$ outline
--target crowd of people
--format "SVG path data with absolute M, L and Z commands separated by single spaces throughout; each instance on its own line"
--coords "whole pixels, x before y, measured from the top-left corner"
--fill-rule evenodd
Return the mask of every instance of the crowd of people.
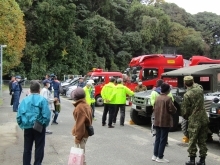
M 60 100 L 59 93 L 60 83 L 55 75 L 49 76 L 47 75 L 43 81 L 43 89 L 38 81 L 31 81 L 30 88 L 30 94 L 21 101 L 19 106 L 19 100 L 22 89 L 21 84 L 22 81 L 20 76 L 13 77 L 9 85 L 10 94 L 12 95 L 11 105 L 13 105 L 13 111 L 17 113 L 17 123 L 24 131 L 24 142 L 23 165 L 30 165 L 33 142 L 35 141 L 35 164 L 41 164 L 43 159 L 44 153 L 45 137 L 46 133 L 52 134 L 51 127 L 50 129 L 51 124 L 58 124 L 57 119 L 60 109 Z M 201 86 L 195 83 L 192 76 L 184 76 L 184 83 L 187 89 L 184 95 L 181 107 L 181 116 L 188 121 L 189 146 L 188 149 L 190 160 L 184 164 L 189 165 L 205 165 L 205 159 L 207 154 L 206 139 L 207 139 L 208 125 L 209 120 L 205 111 L 204 104 L 203 90 Z M 152 160 L 161 163 L 167 163 L 170 161 L 166 159 L 164 157 L 165 146 L 168 144 L 168 138 L 169 130 L 173 125 L 172 115 L 176 113 L 177 109 L 174 104 L 174 99 L 171 92 L 171 86 L 159 79 L 152 90 L 151 97 L 151 104 L 153 108 L 152 123 L 152 132 L 155 139 Z M 74 139 L 74 146 L 84 149 L 89 136 L 87 129 L 87 126 L 91 126 L 93 120 L 96 120 L 95 115 L 95 100 L 94 96 L 95 92 L 94 81 L 89 79 L 85 83 L 82 77 L 79 80 L 78 87 L 70 94 L 74 102 L 73 104 L 74 108 L 73 115 L 75 122 L 72 132 Z M 108 113 L 108 128 L 115 128 L 118 113 L 120 109 L 120 126 L 124 126 L 125 118 L 125 109 L 127 96 L 133 96 L 134 92 L 132 91 L 123 84 L 123 79 L 111 77 L 110 82 L 104 85 L 101 91 L 101 95 L 104 101 L 104 108 L 102 118 L 102 126 L 106 126 L 106 119 Z M 139 81 L 138 85 L 135 90 L 137 92 L 144 91 L 148 89 Z M 196 145 L 199 146 L 200 161 L 196 162 L 195 161 L 197 149 Z M 52 93 L 52 87 L 54 90 Z

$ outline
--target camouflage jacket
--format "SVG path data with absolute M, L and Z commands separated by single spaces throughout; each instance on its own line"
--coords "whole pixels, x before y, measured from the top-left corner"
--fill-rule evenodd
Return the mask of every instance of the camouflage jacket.
M 146 86 L 143 85 L 139 86 L 140 85 L 136 86 L 134 92 L 138 92 L 145 91 L 147 90 Z
M 191 87 L 186 90 L 188 91 L 184 94 L 183 101 L 181 107 L 181 115 L 182 115 L 184 119 L 189 120 L 189 122 L 198 122 L 202 124 L 205 124 L 209 122 L 208 116 L 207 116 L 204 104 L 204 99 L 203 90 L 195 84 Z

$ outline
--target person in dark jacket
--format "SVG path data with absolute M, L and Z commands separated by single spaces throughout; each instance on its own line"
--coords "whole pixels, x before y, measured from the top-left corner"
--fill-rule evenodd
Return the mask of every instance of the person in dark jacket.
M 20 96 L 22 91 L 21 80 L 21 76 L 17 76 L 16 75 L 15 80 L 12 84 L 12 88 L 11 92 L 12 90 L 13 100 L 13 112 L 17 112 L 19 104 Z
M 10 104 L 12 107 L 13 103 L 13 98 L 12 89 L 12 85 L 15 80 L 15 78 L 16 77 L 12 76 L 10 81 L 9 84 L 9 94 L 12 95 Z
M 84 88 L 86 84 L 85 85 L 84 81 L 82 77 L 80 79 L 79 77 L 79 82 L 77 87 L 79 87 Z
M 55 97 L 58 98 L 58 99 L 60 103 L 60 91 L 59 91 L 61 83 L 60 84 L 60 80 L 59 82 L 57 78 L 55 75 L 53 82 L 52 81 L 53 85 L 54 93 L 54 99 Z
M 154 116 L 155 114 L 154 124 L 156 131 L 156 135 L 154 147 L 154 154 L 152 158 L 153 161 L 156 161 L 160 163 L 165 163 L 169 162 L 168 160 L 164 159 L 164 152 L 167 140 L 170 127 L 173 127 L 173 123 L 172 114 L 176 113 L 176 107 L 175 107 L 171 97 L 167 96 L 169 94 L 170 90 L 170 85 L 166 83 L 163 83 L 161 86 L 161 93 L 156 99 L 154 106 Z

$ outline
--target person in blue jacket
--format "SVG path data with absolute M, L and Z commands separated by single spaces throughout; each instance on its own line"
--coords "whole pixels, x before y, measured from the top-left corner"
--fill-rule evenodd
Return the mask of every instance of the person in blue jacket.
M 20 128 L 25 130 L 24 131 L 24 142 L 23 161 L 23 165 L 30 165 L 31 163 L 32 152 L 33 142 L 35 142 L 35 160 L 34 165 L 41 165 L 43 160 L 44 155 L 45 137 L 45 131 L 50 121 L 50 117 L 51 113 L 49 109 L 48 102 L 44 97 L 40 95 L 40 86 L 39 82 L 35 81 L 32 81 L 30 87 L 30 92 L 31 94 L 24 98 L 20 104 L 18 109 L 17 118 L 17 122 Z M 35 121 L 38 121 L 43 127 L 42 132 L 39 132 L 33 128 Z
M 60 103 L 60 89 L 59 91 L 61 83 L 59 82 L 56 76 L 55 75 L 53 82 L 52 80 L 52 84 L 54 91 L 54 99 L 55 97 L 58 98 L 58 99 Z
M 23 81 L 23 80 L 21 81 L 21 76 L 17 76 L 16 75 L 15 80 L 12 84 L 12 89 L 11 89 L 13 97 L 13 112 L 17 112 L 19 103 L 20 97 L 22 91 L 22 87 L 21 84 Z

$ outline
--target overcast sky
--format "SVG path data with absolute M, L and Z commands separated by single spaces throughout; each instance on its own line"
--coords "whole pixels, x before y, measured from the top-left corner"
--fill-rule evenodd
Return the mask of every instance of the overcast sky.
M 220 15 L 220 4 L 219 0 L 165 0 L 166 2 L 173 3 L 177 4 L 178 6 L 185 9 L 186 11 L 187 12 L 192 14 L 196 14 L 196 13 L 205 11 L 215 13 L 219 15 Z

